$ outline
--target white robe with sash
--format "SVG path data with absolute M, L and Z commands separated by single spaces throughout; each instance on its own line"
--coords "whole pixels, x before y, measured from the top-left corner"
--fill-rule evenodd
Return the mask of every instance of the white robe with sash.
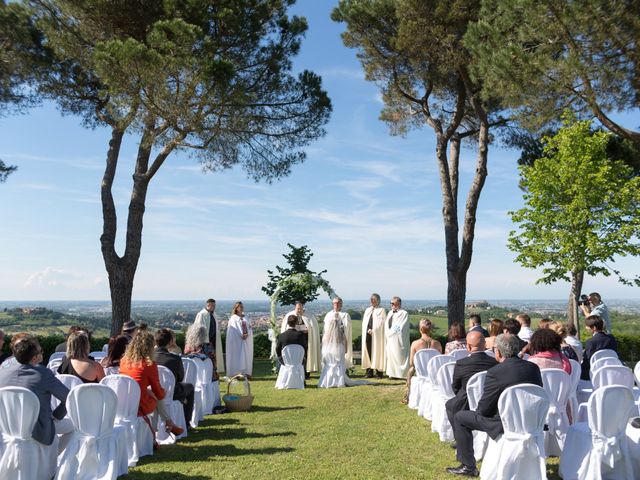
M 303 314 L 302 319 L 308 335 L 307 357 L 306 372 L 317 372 L 321 370 L 322 361 L 321 356 L 320 336 L 319 327 L 316 319 L 312 317 L 308 317 Z M 287 318 L 291 315 L 298 316 L 294 310 L 284 315 L 281 325 L 281 334 L 287 329 Z
M 242 318 L 237 315 L 232 315 L 229 320 L 227 329 L 226 344 L 226 371 L 229 378 L 238 374 L 243 374 L 252 375 L 254 346 L 253 348 L 253 333 L 250 321 L 247 317 L 243 317 L 246 322 L 248 337 L 242 340 Z
M 383 372 L 385 368 L 385 325 L 386 313 L 384 308 L 370 306 L 365 311 L 362 322 L 362 345 L 361 349 L 362 353 L 362 368 L 365 369 L 371 368 Z M 366 341 L 369 321 L 373 315 L 372 328 L 372 352 L 368 351 Z
M 225 364 L 221 338 L 219 325 L 220 325 L 218 317 L 216 320 L 216 346 L 215 344 L 217 369 L 218 373 L 225 372 Z M 209 339 L 209 333 L 210 317 L 209 313 L 206 309 L 202 309 L 195 317 L 194 325 L 199 326 L 204 326 L 206 331 L 206 338 Z
M 389 377 L 394 378 L 405 379 L 409 369 L 410 338 L 409 331 L 410 324 L 408 313 L 404 310 L 400 309 L 395 312 L 391 311 L 389 312 L 385 321 L 386 351 L 386 373 Z M 389 321 L 393 314 L 391 326 L 389 326 Z
M 352 324 L 351 319 L 349 314 L 341 311 L 337 313 L 344 327 L 344 331 L 347 341 L 347 348 L 345 354 L 345 368 L 349 369 L 353 367 L 353 358 L 352 335 Z M 336 312 L 330 310 L 325 316 L 324 321 L 324 325 L 327 325 L 329 321 L 335 319 Z

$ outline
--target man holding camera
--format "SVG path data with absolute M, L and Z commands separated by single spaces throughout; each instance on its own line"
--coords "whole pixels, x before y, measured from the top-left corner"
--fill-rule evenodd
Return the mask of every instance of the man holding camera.
M 583 295 L 581 296 L 580 307 L 585 317 L 592 315 L 597 315 L 603 320 L 606 331 L 611 333 L 611 324 L 607 306 L 602 301 L 601 296 L 598 292 L 593 292 L 587 296 Z

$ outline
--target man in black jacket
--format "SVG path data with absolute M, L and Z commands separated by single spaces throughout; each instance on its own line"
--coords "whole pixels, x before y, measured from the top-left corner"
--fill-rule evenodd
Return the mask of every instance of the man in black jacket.
M 476 467 L 473 445 L 473 430 L 485 431 L 494 440 L 504 432 L 498 409 L 498 400 L 502 392 L 507 388 L 518 384 L 529 383 L 542 386 L 542 382 L 540 370 L 536 364 L 518 358 L 519 348 L 518 338 L 511 335 L 498 335 L 495 342 L 496 359 L 500 364 L 488 370 L 483 393 L 475 412 L 469 411 L 460 411 L 455 415 L 453 427 L 455 440 L 457 445 L 457 459 L 461 462 L 460 466 L 447 468 L 447 472 L 454 474 L 477 477 L 479 473 Z
M 604 333 L 604 322 L 598 315 L 591 315 L 585 319 L 585 327 L 592 335 L 592 337 L 586 341 L 584 350 L 581 374 L 581 380 L 590 380 L 590 366 L 591 358 L 596 351 L 606 349 L 610 349 L 617 352 L 617 341 L 612 335 Z
M 295 344 L 302 346 L 304 348 L 305 352 L 304 358 L 306 358 L 307 342 L 307 338 L 303 332 L 295 329 L 299 318 L 295 315 L 290 315 L 287 319 L 287 330 L 286 330 L 278 336 L 276 347 L 276 354 L 280 364 L 285 365 L 282 356 L 282 350 L 286 345 Z
M 469 380 L 476 373 L 485 371 L 497 365 L 497 361 L 492 357 L 485 353 L 485 339 L 482 333 L 478 331 L 468 332 L 466 339 L 466 347 L 470 354 L 468 357 L 458 360 L 454 369 L 452 385 L 455 396 L 446 402 L 445 407 L 451 425 L 454 426 L 454 417 L 457 412 L 469 409 L 466 387 Z
M 174 375 L 176 382 L 174 390 L 173 400 L 179 400 L 183 405 L 186 423 L 189 424 L 192 417 L 194 402 L 194 385 L 183 382 L 184 378 L 184 369 L 181 358 L 179 356 L 168 351 L 168 347 L 171 343 L 173 339 L 173 332 L 168 329 L 164 328 L 157 331 L 155 335 L 155 341 L 156 347 L 154 351 L 153 360 L 156 364 L 167 367 Z

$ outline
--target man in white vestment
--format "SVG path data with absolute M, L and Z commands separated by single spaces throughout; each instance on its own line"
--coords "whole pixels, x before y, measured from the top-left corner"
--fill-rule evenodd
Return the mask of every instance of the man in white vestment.
M 401 308 L 401 299 L 397 296 L 392 298 L 391 303 L 392 310 L 388 314 L 385 323 L 386 349 L 386 374 L 391 378 L 403 379 L 406 378 L 409 367 L 410 338 L 409 331 L 410 326 L 408 313 Z
M 374 374 L 374 370 L 377 377 L 382 378 L 385 367 L 385 325 L 386 313 L 384 308 L 380 307 L 380 296 L 376 293 L 371 294 L 371 306 L 365 310 L 362 323 L 362 368 L 366 370 L 366 378 L 372 378 Z
M 205 352 L 212 360 L 214 367 L 214 378 L 220 372 L 225 372 L 225 365 L 221 339 L 219 332 L 219 324 L 214 315 L 216 305 L 216 301 L 211 298 L 206 301 L 206 306 L 195 317 L 194 325 L 205 327 L 209 341 L 205 346 Z
M 311 372 L 319 372 L 321 368 L 321 355 L 319 325 L 314 317 L 308 317 L 304 315 L 304 303 L 300 302 L 296 302 L 294 310 L 284 315 L 281 326 L 281 333 L 285 332 L 288 328 L 287 324 L 287 320 L 289 316 L 293 315 L 297 317 L 298 321 L 295 329 L 303 332 L 307 338 L 306 358 L 305 362 L 306 378 L 308 379 Z
M 352 326 L 351 319 L 348 313 L 341 311 L 343 304 L 341 297 L 335 297 L 332 302 L 333 306 L 333 310 L 325 315 L 324 322 L 324 326 L 328 325 L 330 319 L 340 319 L 344 328 L 344 333 L 347 341 L 347 345 L 345 355 L 345 368 L 349 369 L 353 367 L 353 363 L 352 356 L 353 358 L 352 337 Z

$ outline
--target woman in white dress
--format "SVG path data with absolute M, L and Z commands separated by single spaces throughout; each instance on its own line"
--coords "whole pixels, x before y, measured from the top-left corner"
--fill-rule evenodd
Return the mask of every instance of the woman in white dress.
M 229 377 L 239 374 L 243 374 L 250 378 L 252 374 L 254 345 L 253 344 L 253 333 L 250 321 L 244 316 L 243 305 L 241 302 L 237 302 L 234 306 L 228 323 L 226 341 L 226 370 Z
M 318 388 L 344 387 L 346 384 L 346 377 L 345 354 L 347 347 L 347 339 L 345 333 L 345 327 L 339 316 L 331 317 L 324 323 L 324 331 L 322 339 L 322 358 L 323 366 L 318 385 Z

